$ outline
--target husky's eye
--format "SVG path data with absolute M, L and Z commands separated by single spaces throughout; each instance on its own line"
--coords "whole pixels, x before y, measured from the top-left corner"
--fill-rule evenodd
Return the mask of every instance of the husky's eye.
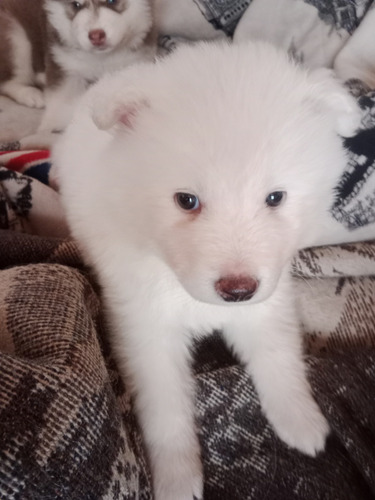
M 285 200 L 286 196 L 286 192 L 284 191 L 276 191 L 271 193 L 267 196 L 265 201 L 267 205 L 268 206 L 273 208 L 278 206 Z
M 117 4 L 117 0 L 106 0 L 107 5 L 113 6 Z
M 197 196 L 187 193 L 179 192 L 177 193 L 176 193 L 174 197 L 176 202 L 183 210 L 190 211 L 198 211 L 200 208 L 200 202 Z
M 74 1 L 72 2 L 71 3 L 71 4 L 74 10 L 78 11 L 79 10 L 83 8 L 83 6 L 80 2 Z

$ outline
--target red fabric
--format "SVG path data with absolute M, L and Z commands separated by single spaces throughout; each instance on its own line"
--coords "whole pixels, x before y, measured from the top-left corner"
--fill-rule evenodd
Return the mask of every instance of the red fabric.
M 5 152 L 0 152 L 1 156 L 5 157 L 1 163 L 9 169 L 19 172 L 22 171 L 30 165 L 30 163 L 41 162 L 50 158 L 50 150 L 39 150 L 35 151 Z M 8 158 L 5 156 L 8 155 Z

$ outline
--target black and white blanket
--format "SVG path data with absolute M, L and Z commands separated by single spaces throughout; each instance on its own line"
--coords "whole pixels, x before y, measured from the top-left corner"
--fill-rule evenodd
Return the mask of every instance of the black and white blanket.
M 237 41 L 250 39 L 267 41 L 288 52 L 303 64 L 309 67 L 334 67 L 344 80 L 354 78 L 359 79 L 371 87 L 375 88 L 375 47 L 373 43 L 373 34 L 375 30 L 375 13 L 373 0 L 193 0 L 159 0 L 160 8 L 157 9 L 159 30 L 162 36 L 170 37 L 171 42 L 199 40 L 203 38 L 213 39 L 227 37 Z

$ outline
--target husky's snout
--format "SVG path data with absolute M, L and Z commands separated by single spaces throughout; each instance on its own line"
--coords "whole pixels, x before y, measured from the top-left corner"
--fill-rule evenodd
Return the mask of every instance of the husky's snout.
M 227 302 L 240 302 L 250 300 L 256 292 L 258 285 L 258 281 L 250 276 L 232 276 L 234 275 L 221 278 L 215 283 L 215 289 L 218 294 Z
M 88 37 L 92 45 L 96 47 L 103 47 L 106 43 L 106 34 L 104 30 L 102 29 L 93 29 L 88 33 Z

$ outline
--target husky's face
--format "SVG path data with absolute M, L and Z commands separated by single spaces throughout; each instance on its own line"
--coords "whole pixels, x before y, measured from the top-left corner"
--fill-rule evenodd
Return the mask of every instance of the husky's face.
M 74 127 L 67 133 L 81 141 L 83 128 L 91 144 L 97 144 L 100 159 L 97 170 L 103 171 L 102 158 L 112 167 L 99 179 L 103 196 L 99 204 L 106 207 L 105 227 L 111 221 L 113 231 L 141 252 L 148 248 L 166 263 L 189 294 L 197 300 L 212 304 L 239 302 L 261 302 L 272 294 L 286 265 L 298 249 L 308 244 L 332 198 L 332 188 L 346 161 L 339 134 L 353 135 L 360 114 L 355 101 L 329 74 L 308 75 L 267 46 L 248 52 L 246 46 L 235 49 L 226 46 L 216 48 L 207 44 L 199 49 L 182 48 L 156 65 L 135 66 L 117 76 L 107 76 L 90 92 L 87 123 L 80 125 L 80 134 Z M 100 217 L 96 199 L 91 205 L 97 221 Z M 92 158 L 86 168 L 89 176 L 96 160 Z
M 109 52 L 119 47 L 128 46 L 132 49 L 136 49 L 144 40 L 151 27 L 151 14 L 148 0 L 46 0 L 46 6 L 48 17 L 63 43 L 68 46 L 90 52 Z

